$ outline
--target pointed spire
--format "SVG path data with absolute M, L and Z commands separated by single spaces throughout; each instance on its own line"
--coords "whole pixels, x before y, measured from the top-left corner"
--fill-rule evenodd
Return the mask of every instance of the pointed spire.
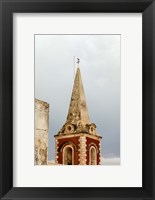
M 74 84 L 71 99 L 68 114 L 67 119 L 65 123 L 56 136 L 62 136 L 70 134 L 90 134 L 97 137 L 100 137 L 96 130 L 96 125 L 93 123 L 91 123 L 89 118 L 84 91 L 82 82 L 81 75 L 79 67 L 78 66 L 74 82 Z
M 79 121 L 90 124 L 90 121 L 87 109 L 86 100 L 85 96 L 82 82 L 81 75 L 79 67 L 78 66 L 74 82 L 74 84 L 71 99 L 69 109 L 67 118 L 67 122 L 77 123 Z

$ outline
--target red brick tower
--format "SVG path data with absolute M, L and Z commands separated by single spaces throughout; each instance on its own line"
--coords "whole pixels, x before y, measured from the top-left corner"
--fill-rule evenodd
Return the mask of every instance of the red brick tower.
M 56 163 L 60 164 L 69 165 L 99 165 L 100 163 L 101 151 L 101 139 L 102 137 L 97 133 L 95 124 L 90 122 L 89 116 L 88 114 L 85 96 L 79 67 L 78 66 L 75 78 L 70 104 L 67 118 L 66 122 L 58 133 L 58 134 L 53 137 L 55 137 L 56 147 L 56 155 L 55 159 Z

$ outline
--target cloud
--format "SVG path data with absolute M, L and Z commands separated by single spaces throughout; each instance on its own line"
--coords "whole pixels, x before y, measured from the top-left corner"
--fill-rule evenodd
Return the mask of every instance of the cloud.
M 35 40 L 35 97 L 41 100 L 48 102 L 50 105 L 49 118 L 50 116 L 49 127 L 49 143 L 48 145 L 49 151 L 48 155 L 50 160 L 54 159 L 55 155 L 55 142 L 54 135 L 57 134 L 65 122 L 67 115 L 72 91 L 74 76 L 73 56 L 79 57 L 81 61 L 80 64 L 81 73 L 88 109 L 91 122 L 96 124 L 98 133 L 104 138 L 101 141 L 101 152 L 104 157 L 109 157 L 108 155 L 112 153 L 114 157 L 119 157 L 120 153 L 120 74 L 120 35 L 36 35 Z
M 102 157 L 101 160 L 101 165 L 110 165 L 108 166 L 113 165 L 120 165 L 120 158 L 119 157 L 115 157 L 107 158 L 109 157 L 106 158 Z M 55 161 L 53 160 L 49 161 L 48 160 L 48 165 L 54 165 L 55 163 Z
M 101 160 L 101 165 L 120 165 L 120 158 L 119 157 L 107 158 L 102 157 Z

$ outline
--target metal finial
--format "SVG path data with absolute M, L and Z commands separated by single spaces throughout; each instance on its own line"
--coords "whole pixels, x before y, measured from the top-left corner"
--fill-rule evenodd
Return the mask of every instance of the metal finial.
M 78 59 L 77 57 L 77 63 L 79 66 L 80 61 L 79 57 Z

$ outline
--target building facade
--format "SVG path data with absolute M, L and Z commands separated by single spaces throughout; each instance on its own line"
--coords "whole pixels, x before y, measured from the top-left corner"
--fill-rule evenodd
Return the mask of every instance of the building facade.
M 101 160 L 101 138 L 102 138 L 97 132 L 95 123 L 91 123 L 89 117 L 86 102 L 80 71 L 79 67 L 78 66 L 75 78 L 70 104 L 67 118 L 65 123 L 61 129 L 55 137 L 55 142 L 56 150 L 55 161 L 57 164 L 72 165 L 99 165 Z
M 35 100 L 35 165 L 46 165 L 48 161 L 48 141 L 49 123 L 49 104 L 43 101 L 36 99 Z

